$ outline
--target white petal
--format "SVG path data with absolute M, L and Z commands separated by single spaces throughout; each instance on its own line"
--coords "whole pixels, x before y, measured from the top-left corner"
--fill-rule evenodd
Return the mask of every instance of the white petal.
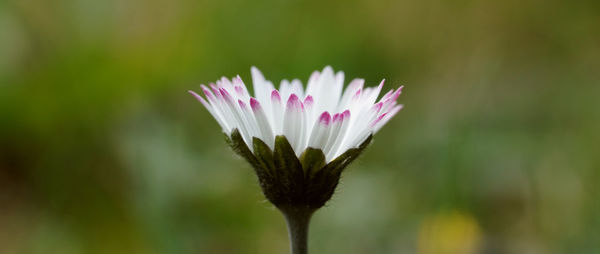
M 244 125 L 248 131 L 248 132 L 251 138 L 252 137 L 262 138 L 262 134 L 259 129 L 253 114 L 250 110 L 248 106 L 242 100 L 238 100 L 238 104 L 241 111 L 242 120 Z M 250 149 L 253 150 L 253 146 L 250 145 Z
M 311 95 L 314 97 L 317 91 L 319 78 L 320 76 L 320 72 L 316 71 L 314 71 L 309 78 L 308 83 L 307 81 L 306 96 Z
M 339 111 L 346 108 L 349 108 L 348 104 L 349 104 L 351 98 L 360 90 L 362 90 L 364 83 L 364 79 L 354 79 L 348 86 L 345 90 L 342 96 L 339 104 L 337 110 Z
M 302 142 L 303 121 L 302 104 L 299 99 L 297 95 L 291 94 L 286 104 L 286 108 L 283 119 L 283 133 L 289 141 L 295 152 L 298 156 L 303 151 Z
M 403 108 L 403 105 L 397 105 L 388 112 L 385 115 L 380 121 L 375 123 L 373 127 L 373 133 L 375 133 L 379 131 L 389 120 Z
M 272 130 L 271 126 L 261 105 L 259 101 L 253 98 L 250 99 L 250 104 L 259 129 L 261 133 L 260 139 L 268 145 L 272 149 L 274 149 L 274 134 Z
M 191 91 L 187 91 L 190 93 L 200 101 L 201 103 L 209 112 L 215 119 L 222 128 L 222 129 L 224 132 L 228 132 L 229 128 L 228 127 L 223 120 L 222 117 L 217 114 L 212 106 L 203 98 L 195 92 L 190 90 Z
M 318 121 L 314 123 L 314 127 L 311 129 L 313 130 L 310 136 L 308 143 L 308 147 L 320 149 L 324 148 L 328 138 L 331 124 L 331 115 L 327 112 L 323 112 L 320 117 Z
M 351 118 L 350 112 L 348 109 L 341 114 L 341 126 L 338 133 L 336 138 L 330 150 L 326 155 L 326 158 L 331 159 L 336 157 L 342 153 L 340 152 L 339 151 L 340 147 L 346 136 L 346 135 L 350 121 L 350 116 Z
M 301 81 L 297 79 L 295 79 L 291 81 L 291 93 L 295 94 L 300 98 L 304 98 L 304 92 Z
M 329 136 L 325 145 L 323 149 L 323 152 L 326 156 L 330 152 L 339 135 L 342 124 L 342 114 L 338 113 L 332 117 L 332 119 L 331 130 L 329 134 Z
M 254 91 L 254 95 L 257 99 L 261 100 L 266 99 L 266 98 L 270 92 L 271 91 L 266 89 L 266 81 L 263 75 L 258 68 L 257 68 L 253 66 L 251 68 L 251 72 L 252 80 Z
M 237 127 L 241 134 L 246 144 L 251 144 L 251 136 L 248 125 L 244 124 L 244 121 L 241 110 L 238 104 L 233 101 L 233 97 L 223 88 L 219 90 L 222 97 L 225 102 L 226 107 L 224 108 L 228 109 L 233 121 L 236 123 L 235 127 Z
M 283 134 L 282 130 L 283 118 L 283 108 L 281 100 L 281 98 L 278 91 L 277 90 L 273 90 L 271 94 L 270 99 L 272 107 L 272 121 L 271 121 L 274 133 L 277 135 Z
M 280 84 L 279 91 L 281 97 L 283 101 L 287 101 L 289 97 L 292 93 L 291 83 L 287 80 L 285 79 L 283 80 L 282 80 Z

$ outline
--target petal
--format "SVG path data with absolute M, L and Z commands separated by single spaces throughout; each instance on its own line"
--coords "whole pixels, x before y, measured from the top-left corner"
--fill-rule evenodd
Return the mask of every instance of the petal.
M 320 116 L 317 122 L 315 122 L 314 126 L 308 142 L 308 147 L 319 149 L 323 149 L 324 148 L 328 138 L 330 130 L 331 116 L 328 112 L 323 112 Z
M 302 147 L 304 146 L 303 139 L 303 135 L 302 131 L 304 130 L 303 107 L 301 102 L 296 94 L 291 94 L 286 104 L 286 109 L 284 114 L 283 129 L 283 134 L 287 137 L 295 152 L 299 155 L 302 151 Z
M 262 139 L 272 150 L 274 147 L 274 134 L 270 124 L 269 123 L 265 113 L 259 101 L 253 98 L 250 99 L 250 104 L 259 129 L 260 129 Z
M 207 101 L 195 92 L 190 90 L 191 91 L 187 91 L 192 94 L 197 100 L 201 102 L 201 103 L 209 112 L 221 127 L 224 132 L 228 132 L 230 130 L 229 126 L 225 123 L 223 118 L 216 111 L 215 113 L 215 108 L 210 105 Z
M 327 157 L 329 161 L 330 160 L 338 156 L 338 155 L 342 153 L 340 151 L 339 153 L 340 147 L 346 136 L 346 135 L 350 121 L 350 115 L 351 115 L 349 110 L 345 110 L 341 115 L 340 120 L 341 125 L 336 137 L 333 141 L 332 148 L 331 146 L 330 150 L 326 155 L 326 159 Z
M 276 136 L 277 135 L 282 134 L 283 114 L 283 107 L 282 105 L 280 96 L 277 90 L 273 90 L 271 94 L 272 115 L 272 122 L 273 130 Z

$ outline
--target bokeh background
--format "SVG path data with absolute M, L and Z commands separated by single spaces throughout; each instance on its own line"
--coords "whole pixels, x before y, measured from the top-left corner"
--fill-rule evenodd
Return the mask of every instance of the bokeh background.
M 217 123 L 187 91 L 219 78 L 239 74 L 250 85 L 250 66 L 257 66 L 273 81 L 297 77 L 305 82 L 312 71 L 329 65 L 345 71 L 347 79 L 363 77 L 371 87 L 386 77 L 388 89 L 402 84 L 406 87 L 399 101 L 407 106 L 377 136 L 367 152 L 347 169 L 332 201 L 314 216 L 309 244 L 312 253 L 417 253 L 424 254 L 517 253 L 600 253 L 600 1 L 522 0 L 490 1 L 380 1 L 336 0 L 332 1 L 76 0 L 0 0 L 0 253 L 265 253 L 288 253 L 288 245 L 284 219 L 262 196 L 251 168 L 227 148 Z

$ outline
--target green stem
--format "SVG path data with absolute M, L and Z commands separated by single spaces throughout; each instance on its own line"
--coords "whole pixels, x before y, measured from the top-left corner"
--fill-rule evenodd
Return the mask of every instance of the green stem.
M 303 207 L 280 207 L 279 209 L 283 214 L 286 220 L 287 225 L 288 229 L 288 234 L 290 241 L 290 248 L 292 254 L 308 254 L 308 235 L 309 223 L 312 215 L 315 210 L 309 208 Z

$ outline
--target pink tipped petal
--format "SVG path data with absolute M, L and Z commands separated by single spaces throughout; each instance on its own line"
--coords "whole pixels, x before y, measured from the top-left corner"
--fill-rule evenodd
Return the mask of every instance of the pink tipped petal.
M 238 99 L 238 103 L 240 107 L 240 108 L 245 109 L 246 109 L 246 105 L 243 101 Z
M 384 113 L 377 118 L 372 124 L 371 122 L 371 127 L 375 126 L 378 122 L 379 122 L 386 116 L 387 112 L 385 113 Z
M 384 101 L 390 97 L 394 94 L 394 89 L 389 90 L 385 95 L 383 95 L 381 100 L 379 101 Z
M 385 81 L 385 79 L 383 79 L 377 87 L 373 88 L 371 95 L 373 95 L 375 98 L 375 100 L 381 91 L 384 85 Z
M 373 107 L 373 109 L 377 114 L 380 111 L 383 106 L 384 103 L 382 102 L 378 102 L 380 103 L 376 103 Z
M 273 127 L 270 123 L 258 100 L 251 98 L 250 100 L 250 104 L 252 108 L 257 125 L 261 134 L 261 138 L 272 150 L 274 147 L 274 142 Z
M 227 89 L 221 88 L 220 87 L 219 92 L 220 92 L 222 97 L 227 101 L 233 101 L 233 99 L 230 94 L 225 90 Z
M 212 84 L 210 86 L 212 91 L 215 95 L 220 96 L 220 92 L 219 89 L 216 85 Z
M 335 114 L 334 114 L 332 118 L 332 122 L 335 123 L 339 121 L 341 117 L 341 114 L 337 113 Z
M 297 95 L 295 94 L 291 94 L 287 102 L 287 108 L 290 109 L 300 109 L 301 105 L 301 104 Z
M 221 114 L 219 113 L 217 108 L 213 108 L 207 101 L 198 94 L 196 92 L 189 90 L 191 91 L 187 91 L 192 94 L 209 112 L 217 122 L 222 128 L 224 131 L 229 130 L 228 124 L 225 122 Z
M 358 90 L 357 90 L 352 99 L 354 100 L 358 100 L 356 99 L 360 98 L 362 92 L 362 88 Z
M 240 86 L 235 86 L 234 88 L 237 94 L 238 93 L 240 95 L 244 95 L 244 89 Z
M 397 100 L 397 99 L 400 95 L 402 91 L 403 86 L 399 87 L 393 95 L 392 98 L 394 101 Z
M 397 105 L 387 113 L 385 115 L 380 121 L 373 126 L 373 133 L 375 133 L 379 131 L 388 121 L 400 111 L 403 107 L 403 105 Z
M 309 95 L 305 98 L 304 103 L 307 106 L 312 106 L 312 105 L 314 102 L 314 100 L 312 96 Z
M 219 87 L 218 89 L 215 85 L 215 87 L 211 87 L 212 92 L 215 96 L 217 100 L 222 101 L 223 99 L 222 93 L 220 92 Z
M 322 150 L 326 156 L 331 153 L 332 149 L 337 142 L 338 138 L 338 137 L 342 135 L 341 129 L 343 124 L 343 117 L 341 113 L 335 113 L 332 120 L 331 130 L 328 136 L 327 142 L 326 143 Z
M 299 99 L 297 95 L 295 94 L 291 94 L 288 99 L 288 103 L 289 101 L 293 101 L 296 102 L 294 101 L 299 101 Z
M 345 110 L 342 114 L 342 118 L 344 119 L 348 119 L 350 116 L 350 112 L 349 110 Z
M 261 109 L 261 105 L 260 105 L 259 101 L 254 98 L 250 98 L 250 105 L 253 110 L 256 111 Z
M 194 91 L 190 90 L 187 91 L 194 96 L 197 100 L 201 102 L 205 102 L 205 100 L 198 94 Z
M 352 80 L 346 89 L 351 90 L 349 91 L 355 90 L 361 88 L 364 84 L 364 79 L 355 79 L 353 80 Z
M 396 106 L 396 101 L 390 101 L 390 102 L 386 104 L 385 103 L 383 108 L 382 110 L 383 112 L 387 112 L 395 106 Z
M 214 95 L 213 94 L 206 86 L 202 85 L 201 84 L 201 88 L 205 96 L 210 100 L 214 99 Z
M 343 142 L 347 132 L 350 121 L 350 114 L 351 116 L 350 110 L 346 110 L 342 113 L 341 113 L 337 123 L 331 137 L 330 136 L 331 141 L 327 140 L 329 144 L 324 148 L 324 152 L 326 152 L 326 158 L 332 158 L 339 155 L 338 151 Z
M 331 116 L 329 112 L 326 111 L 321 113 L 319 119 L 314 124 L 308 140 L 308 147 L 311 147 L 319 149 L 323 149 L 325 146 L 331 130 Z
M 319 118 L 319 122 L 324 125 L 329 125 L 331 120 L 331 115 L 327 112 L 323 112 Z
M 284 134 L 282 133 L 283 117 L 283 109 L 279 92 L 277 90 L 273 90 L 271 93 L 271 108 L 273 124 L 273 130 L 276 135 Z
M 240 76 L 238 75 L 235 77 L 234 77 L 232 81 L 233 81 L 233 83 L 238 85 L 241 84 L 243 85 L 243 82 Z
M 273 101 L 277 101 L 280 102 L 281 100 L 279 93 L 277 90 L 273 90 L 271 94 L 271 98 Z
M 283 117 L 283 134 L 287 137 L 295 152 L 298 155 L 303 151 L 302 146 L 304 146 L 304 122 L 301 102 L 296 94 L 291 94 L 286 104 L 286 110 Z
M 383 79 L 380 83 L 373 91 L 373 97 L 374 95 L 373 103 L 381 91 L 384 85 L 385 81 L 385 79 Z

